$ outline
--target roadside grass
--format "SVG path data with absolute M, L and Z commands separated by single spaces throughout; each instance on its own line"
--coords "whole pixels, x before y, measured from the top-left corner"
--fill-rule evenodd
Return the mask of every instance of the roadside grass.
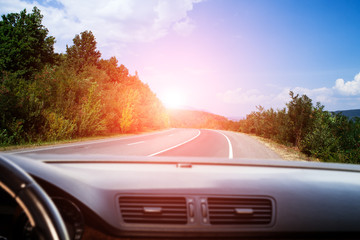
M 0 151 L 7 151 L 21 149 L 28 149 L 46 146 L 51 146 L 63 144 L 74 143 L 86 141 L 90 141 L 97 140 L 114 138 L 130 136 L 134 135 L 136 134 L 113 134 L 111 135 L 106 135 L 98 136 L 86 137 L 70 139 L 53 141 L 41 141 L 16 145 L 2 146 L 0 147 Z
M 319 162 L 320 160 L 316 158 L 307 156 L 307 155 L 303 153 L 298 149 L 294 147 L 290 147 L 276 142 L 272 140 L 266 138 L 248 134 L 250 136 L 256 139 L 272 150 L 276 153 L 284 160 L 305 161 L 312 161 Z
M 146 133 L 150 133 L 159 130 L 148 130 L 141 132 L 137 133 L 125 134 L 112 134 L 97 136 L 86 137 L 70 139 L 61 140 L 53 141 L 42 141 L 30 143 L 20 144 L 18 145 L 0 146 L 0 151 L 8 151 L 20 149 L 28 149 L 46 146 L 51 146 L 63 144 L 74 143 L 80 142 L 97 140 L 114 138 L 125 137 L 143 134 Z

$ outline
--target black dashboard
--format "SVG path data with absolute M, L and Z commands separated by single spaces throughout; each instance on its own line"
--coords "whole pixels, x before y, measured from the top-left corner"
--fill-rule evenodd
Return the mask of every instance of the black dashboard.
M 10 159 L 33 177 L 53 200 L 62 215 L 72 239 L 114 239 L 174 237 L 183 238 L 222 238 L 309 239 L 357 239 L 360 232 L 360 166 L 354 165 L 276 160 L 214 159 L 210 162 L 206 159 L 196 158 L 129 157 L 101 156 L 31 155 L 27 157 L 8 155 Z M 12 205 L 2 196 L 2 217 Z M 28 232 L 25 220 L 22 225 L 17 223 L 18 231 Z M 21 214 L 15 214 L 19 220 Z

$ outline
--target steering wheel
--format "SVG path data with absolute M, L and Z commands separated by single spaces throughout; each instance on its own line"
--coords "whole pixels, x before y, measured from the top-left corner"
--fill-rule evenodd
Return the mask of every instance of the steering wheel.
M 66 227 L 60 214 L 56 207 L 50 198 L 39 185 L 35 182 L 31 176 L 5 156 L 0 156 L 0 187 L 2 188 L 16 200 L 27 216 L 30 223 L 37 233 L 39 239 L 50 240 L 70 240 Z

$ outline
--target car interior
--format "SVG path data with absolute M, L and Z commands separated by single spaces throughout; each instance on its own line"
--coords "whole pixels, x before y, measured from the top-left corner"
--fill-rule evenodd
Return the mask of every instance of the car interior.
M 4 239 L 165 239 L 171 238 L 212 239 L 357 239 L 359 233 L 360 201 L 360 165 L 274 160 L 220 159 L 165 157 L 127 157 L 96 155 L 50 155 L 30 154 L 26 156 L 2 154 L 0 164 L 0 181 L 2 190 L 0 200 L 0 236 Z

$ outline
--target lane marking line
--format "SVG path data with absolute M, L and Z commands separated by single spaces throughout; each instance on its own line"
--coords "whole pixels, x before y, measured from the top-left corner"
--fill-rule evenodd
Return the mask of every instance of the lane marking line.
M 202 131 L 198 130 L 198 134 L 190 139 L 186 141 L 176 145 L 163 150 L 152 154 L 148 155 L 150 157 L 155 156 L 162 153 L 170 150 L 185 144 L 193 140 L 198 137 L 201 133 L 201 132 Z
M 133 145 L 144 143 L 144 141 L 138 141 L 140 142 L 136 142 L 127 144 L 128 146 Z
M 226 139 L 229 145 L 229 159 L 233 159 L 233 150 L 231 142 L 229 138 L 223 133 L 219 131 L 215 131 L 223 135 Z
M 104 139 L 91 141 L 84 143 L 79 142 L 77 143 L 72 143 L 63 145 L 53 146 L 46 146 L 33 149 L 24 149 L 16 151 L 5 151 L 4 153 L 11 155 L 13 154 L 28 153 L 40 151 L 54 150 L 57 149 L 65 148 L 78 147 L 95 144 L 102 143 L 112 142 L 117 141 L 127 140 L 139 137 L 150 136 L 174 130 L 176 128 L 172 128 L 170 129 L 169 129 L 158 132 L 153 133 L 136 135 L 127 137 L 118 137 L 108 139 Z

